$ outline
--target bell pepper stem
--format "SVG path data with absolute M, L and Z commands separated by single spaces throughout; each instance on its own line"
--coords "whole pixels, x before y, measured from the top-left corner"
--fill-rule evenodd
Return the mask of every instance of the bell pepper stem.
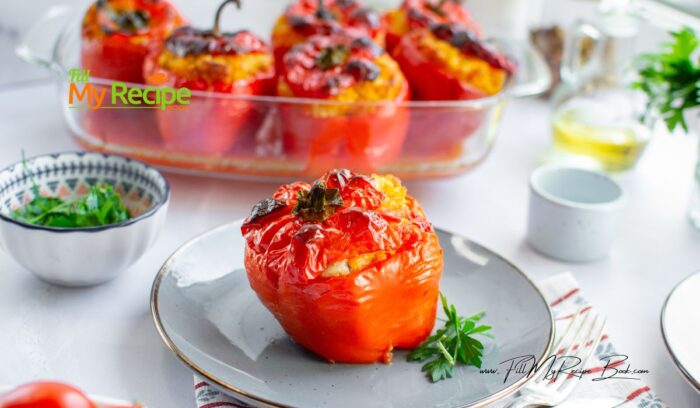
M 343 200 L 338 189 L 332 188 L 327 188 L 325 182 L 319 180 L 313 184 L 309 191 L 299 191 L 297 203 L 293 209 L 292 214 L 296 216 L 300 216 L 304 221 L 323 221 L 335 212 L 336 209 L 344 204 Z
M 317 0 L 317 9 L 315 14 L 318 19 L 325 20 L 333 20 L 334 18 L 333 14 L 327 9 L 325 5 L 324 0 Z
M 443 9 L 444 5 L 449 2 L 458 3 L 456 4 L 461 4 L 465 1 L 463 0 L 438 0 L 437 4 L 433 4 L 432 8 L 434 12 L 440 15 L 444 15 L 446 13 Z
M 232 3 L 236 4 L 237 8 L 239 9 L 241 8 L 241 4 L 240 0 L 225 0 L 218 8 L 215 15 L 215 19 L 213 28 L 212 32 L 214 36 L 220 36 L 220 21 L 221 15 L 223 10 L 227 4 Z

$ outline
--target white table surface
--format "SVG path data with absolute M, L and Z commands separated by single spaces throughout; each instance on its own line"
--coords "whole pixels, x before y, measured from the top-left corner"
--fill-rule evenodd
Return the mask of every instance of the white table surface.
M 491 156 L 476 170 L 462 177 L 437 181 L 409 183 L 410 192 L 420 200 L 434 224 L 461 233 L 501 253 L 519 265 L 536 281 L 567 270 L 572 271 L 593 304 L 609 317 L 607 330 L 619 351 L 630 355 L 633 367 L 651 371 L 643 378 L 673 407 L 700 407 L 700 398 L 680 376 L 663 346 L 659 325 L 660 308 L 667 294 L 681 278 L 700 268 L 700 234 L 689 227 L 685 215 L 697 148 L 692 138 L 661 136 L 654 140 L 636 171 L 622 179 L 628 195 L 628 210 L 624 216 L 622 232 L 609 258 L 591 264 L 563 264 L 539 256 L 524 241 L 528 193 L 527 178 L 549 143 L 548 104 L 538 100 L 513 101 L 507 108 L 501 133 Z M 143 401 L 150 407 L 193 407 L 192 374 L 162 343 L 152 324 L 149 308 L 149 294 L 153 277 L 167 256 L 188 239 L 219 224 L 245 216 L 254 203 L 272 192 L 275 185 L 197 178 L 168 174 L 173 193 L 167 225 L 156 245 L 122 276 L 110 283 L 90 289 L 73 290 L 51 286 L 36 279 L 0 251 L 0 383 L 11 384 L 46 378 L 71 382 L 93 393 Z M 54 84 L 47 82 L 0 91 L 0 167 L 18 160 L 22 148 L 30 155 L 75 149 L 64 124 Z

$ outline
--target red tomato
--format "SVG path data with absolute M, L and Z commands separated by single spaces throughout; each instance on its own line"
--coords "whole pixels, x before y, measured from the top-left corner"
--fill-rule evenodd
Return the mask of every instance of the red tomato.
M 0 395 L 0 408 L 97 408 L 97 405 L 92 402 L 86 395 L 76 388 L 63 383 L 46 381 L 44 382 L 34 382 L 22 385 L 4 394 Z

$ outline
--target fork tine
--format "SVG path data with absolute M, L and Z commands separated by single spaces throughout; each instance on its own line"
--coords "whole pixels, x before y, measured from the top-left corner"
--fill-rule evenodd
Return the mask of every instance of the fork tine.
M 564 340 L 568 335 L 577 320 L 583 313 L 582 309 L 578 309 L 573 316 L 561 336 L 557 336 L 559 337 L 553 349 L 555 353 L 560 349 Z
M 595 352 L 600 342 L 606 324 L 606 320 L 604 317 L 601 323 L 597 330 L 594 330 L 595 324 L 591 326 L 592 338 L 590 335 L 587 337 L 586 344 L 590 338 L 591 344 L 587 351 L 581 354 L 579 358 L 581 358 L 582 364 L 581 366 L 584 371 L 587 367 L 588 363 L 595 354 Z M 564 383 L 557 389 L 566 396 L 572 391 L 576 384 L 576 381 L 569 381 Z
M 578 310 L 556 343 L 555 354 L 562 344 L 568 345 L 563 355 L 569 356 L 572 352 L 571 356 L 578 357 L 581 362 L 576 368 L 580 367 L 585 370 L 589 361 L 598 347 L 606 322 L 605 318 L 592 310 L 588 309 L 585 316 L 581 316 L 585 311 Z M 574 380 L 566 381 L 569 375 L 558 373 L 554 380 L 547 379 L 545 370 L 544 376 L 539 371 L 535 378 L 520 391 L 521 398 L 512 401 L 506 408 L 530 406 L 532 401 L 536 401 L 543 406 L 554 406 L 561 403 L 568 397 L 579 382 Z M 567 337 L 571 337 L 570 344 L 566 342 Z
M 577 357 L 578 350 L 585 348 L 585 342 L 587 342 L 587 337 L 590 336 L 592 328 L 594 327 L 598 316 L 594 316 L 592 324 L 588 323 L 593 312 L 589 309 L 583 317 L 583 318 L 579 323 L 577 328 L 569 344 L 566 349 L 562 354 L 562 357 Z M 554 381 L 547 382 L 547 386 L 552 386 L 565 380 L 569 375 L 563 375 L 560 373 L 554 377 Z M 566 361 L 562 361 L 562 365 L 566 363 Z
M 596 334 L 601 331 L 604 326 L 605 322 L 600 315 L 596 315 L 594 320 L 590 325 L 584 338 L 580 344 L 580 347 L 575 350 L 575 356 L 581 359 L 581 364 L 585 364 L 593 351 L 597 345 L 599 341 L 599 335 L 596 339 Z M 602 319 L 603 323 L 599 325 L 598 329 L 596 329 L 598 321 Z M 590 346 L 587 345 L 591 342 Z
M 583 309 L 579 308 L 572 317 L 566 327 L 563 331 L 561 336 L 557 335 L 558 339 L 552 349 L 555 355 L 562 346 L 565 340 L 569 335 L 576 322 L 583 313 Z M 545 378 L 548 372 L 547 370 L 540 370 L 531 382 L 533 385 L 537 383 L 542 382 Z

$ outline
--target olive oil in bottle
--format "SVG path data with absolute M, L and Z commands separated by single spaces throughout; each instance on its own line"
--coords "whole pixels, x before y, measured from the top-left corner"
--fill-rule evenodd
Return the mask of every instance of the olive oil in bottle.
M 552 135 L 554 147 L 565 156 L 573 156 L 577 161 L 584 157 L 589 162 L 594 162 L 602 170 L 612 172 L 622 171 L 633 168 L 642 154 L 650 138 L 650 128 L 640 120 L 646 103 L 642 94 L 630 88 L 632 76 L 631 62 L 634 58 L 634 42 L 638 32 L 638 20 L 628 12 L 626 3 L 602 1 L 595 22 L 578 24 L 567 36 L 562 63 L 561 82 L 552 96 L 554 108 L 552 119 Z
M 602 170 L 613 172 L 628 170 L 634 166 L 644 150 L 650 137 L 650 129 L 641 123 L 635 109 L 631 105 L 632 98 L 623 90 L 606 90 L 587 95 L 580 95 L 572 98 L 555 110 L 552 122 L 553 141 L 556 148 L 569 154 L 584 156 L 595 160 Z

